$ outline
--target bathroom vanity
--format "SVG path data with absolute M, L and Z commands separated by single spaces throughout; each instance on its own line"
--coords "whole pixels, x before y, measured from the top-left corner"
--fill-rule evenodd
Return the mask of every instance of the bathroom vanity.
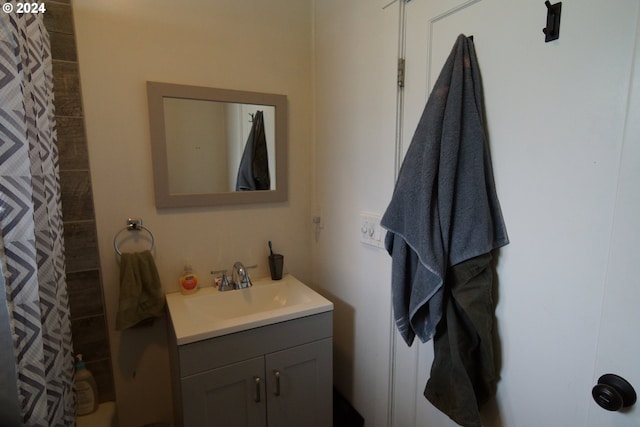
M 288 274 L 280 281 L 254 280 L 252 288 L 221 292 L 213 288 L 201 289 L 194 295 L 167 294 L 167 303 L 171 320 L 169 333 L 175 418 L 178 426 L 249 426 L 290 427 L 309 426 L 328 427 L 332 425 L 332 316 L 333 304 Z

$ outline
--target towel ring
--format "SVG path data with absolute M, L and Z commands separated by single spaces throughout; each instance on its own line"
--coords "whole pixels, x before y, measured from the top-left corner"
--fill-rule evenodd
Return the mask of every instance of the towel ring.
M 143 230 L 147 232 L 151 240 L 151 246 L 149 250 L 152 252 L 155 246 L 155 241 L 153 233 L 146 227 L 142 225 L 142 219 L 130 218 L 127 221 L 127 226 L 116 233 L 113 241 L 114 249 L 117 255 L 121 256 L 122 254 L 118 246 L 118 238 L 122 232 L 127 231 L 138 231 Z

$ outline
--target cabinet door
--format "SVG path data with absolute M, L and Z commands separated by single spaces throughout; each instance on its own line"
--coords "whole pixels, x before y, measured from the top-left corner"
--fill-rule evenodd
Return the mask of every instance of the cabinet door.
M 269 427 L 330 427 L 332 423 L 332 339 L 325 339 L 267 355 L 266 360 L 266 368 L 268 403 L 267 414 Z
M 209 371 L 182 379 L 183 414 L 185 427 L 217 426 L 232 427 L 266 427 L 266 404 L 264 370 L 264 357 L 258 357 L 249 360 Z

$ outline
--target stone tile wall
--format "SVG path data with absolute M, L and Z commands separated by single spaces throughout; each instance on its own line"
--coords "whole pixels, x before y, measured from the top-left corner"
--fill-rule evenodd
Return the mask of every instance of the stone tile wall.
M 70 0 L 46 1 L 45 24 L 50 35 L 52 50 L 54 85 L 64 228 L 67 283 L 70 297 L 74 350 L 76 354 L 83 354 L 87 367 L 94 375 L 98 384 L 100 402 L 115 400 L 114 384 L 99 262 L 95 219 L 86 140 L 72 10 Z

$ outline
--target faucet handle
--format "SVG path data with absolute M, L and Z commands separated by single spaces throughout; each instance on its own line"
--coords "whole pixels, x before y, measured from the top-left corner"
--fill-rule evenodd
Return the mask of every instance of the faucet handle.
M 235 289 L 235 284 L 229 281 L 228 277 L 227 276 L 227 271 L 228 270 L 224 269 L 223 270 L 219 270 L 211 271 L 210 274 L 215 275 L 222 274 L 222 277 L 220 282 L 218 285 L 218 290 L 221 291 L 226 291 Z M 217 281 L 217 279 L 214 279 L 214 285 Z
M 236 285 L 228 280 L 227 276 L 225 272 L 227 271 L 223 272 L 222 280 L 219 286 L 219 291 L 226 291 L 235 289 Z

